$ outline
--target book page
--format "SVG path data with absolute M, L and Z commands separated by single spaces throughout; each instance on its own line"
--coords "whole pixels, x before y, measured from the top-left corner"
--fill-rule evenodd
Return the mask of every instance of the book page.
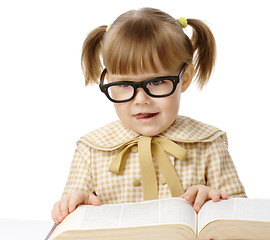
M 234 216 L 232 217 L 235 219 L 245 220 L 254 221 L 261 221 L 270 222 L 270 199 L 237 199 L 235 202 Z
M 168 199 L 168 200 L 164 199 L 160 201 L 160 224 L 178 223 L 185 224 L 192 228 L 194 232 L 196 232 L 197 216 L 197 215 L 193 208 L 191 204 L 185 200 L 181 198 L 173 198 L 172 199 Z
M 53 239 L 59 234 L 66 231 L 73 229 L 80 229 L 80 227 L 82 223 L 82 217 L 84 214 L 84 205 L 80 205 L 82 206 L 77 207 L 77 209 L 66 217 L 61 224 L 57 225 L 54 231 L 50 237 L 49 236 L 49 240 Z
M 112 204 L 98 206 L 86 205 L 80 205 L 74 212 L 67 216 L 61 224 L 57 226 L 57 227 L 50 239 L 67 230 L 86 230 L 103 229 L 126 228 L 131 227 L 154 226 L 168 224 L 185 224 L 196 232 L 196 214 L 190 203 L 181 198 L 169 198 L 167 199 L 163 199 L 148 201 L 134 203 Z
M 164 199 L 140 202 L 136 203 L 112 204 L 97 206 L 88 206 L 84 205 L 77 207 L 83 214 L 81 221 L 76 221 L 80 223 L 79 229 L 89 229 L 112 228 L 121 228 L 145 226 L 151 226 L 165 224 L 185 224 L 195 230 L 196 222 L 196 214 L 191 205 L 183 199 L 179 198 L 172 198 L 168 199 Z
M 196 226 L 196 214 L 192 207 L 188 202 L 183 199 L 179 198 L 171 198 L 169 199 L 163 199 L 151 201 L 147 201 L 140 203 L 134 204 L 128 204 L 124 206 L 122 214 L 120 227 L 125 227 L 140 226 L 149 225 L 175 224 L 184 224 L 190 226 L 195 232 Z
M 229 199 L 227 200 L 221 200 L 218 202 L 209 201 L 203 205 L 201 209 L 198 214 L 198 232 L 200 232 L 203 227 L 210 222 L 219 219 L 229 219 L 233 217 L 235 199 Z
M 270 199 L 259 199 L 237 198 L 234 198 L 226 200 L 222 200 L 218 202 L 209 201 L 204 205 L 198 215 L 198 231 L 200 232 L 205 225 L 212 221 L 221 219 L 228 220 L 238 220 L 261 221 L 270 221 Z

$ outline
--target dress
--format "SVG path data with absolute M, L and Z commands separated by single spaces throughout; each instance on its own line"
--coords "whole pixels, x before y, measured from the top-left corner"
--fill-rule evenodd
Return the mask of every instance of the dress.
M 63 195 L 76 190 L 88 192 L 96 194 L 101 200 L 101 204 L 107 204 L 143 201 L 143 187 L 141 183 L 141 176 L 139 163 L 138 150 L 137 146 L 132 147 L 127 159 L 124 171 L 120 175 L 109 171 L 109 167 L 119 148 L 129 142 L 142 136 L 126 127 L 118 120 L 107 125 L 84 136 L 77 142 L 77 146 L 71 166 L 69 176 L 64 191 Z M 228 151 L 228 143 L 226 133 L 217 128 L 184 116 L 177 116 L 175 122 L 166 130 L 157 136 L 159 136 L 170 139 L 188 151 L 186 158 L 182 161 L 172 156 L 168 156 L 182 184 L 184 190 L 191 186 L 201 184 L 205 185 L 217 190 L 226 192 L 232 197 L 245 197 L 245 191 Z M 171 197 L 170 191 L 161 173 L 159 168 L 155 165 L 158 187 L 158 192 L 159 198 L 166 198 Z

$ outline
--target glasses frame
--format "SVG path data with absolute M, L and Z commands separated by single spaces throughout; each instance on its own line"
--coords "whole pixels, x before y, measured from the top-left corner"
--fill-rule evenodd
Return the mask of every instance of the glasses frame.
M 104 83 L 104 79 L 107 72 L 107 69 L 105 68 L 102 73 L 100 78 L 100 82 L 99 86 L 101 91 L 106 95 L 109 100 L 115 103 L 121 103 L 130 101 L 135 98 L 137 91 L 138 88 L 143 88 L 147 95 L 151 97 L 158 98 L 166 97 L 172 95 L 175 91 L 178 83 L 180 83 L 183 75 L 184 75 L 186 64 L 184 64 L 183 68 L 177 76 L 167 76 L 157 77 L 138 82 L 128 81 L 120 81 L 103 84 Z M 129 98 L 125 100 L 115 100 L 111 98 L 108 92 L 108 88 L 111 86 L 115 86 L 116 85 L 127 85 L 132 86 L 134 90 L 134 94 Z M 151 82 L 157 81 L 161 81 L 162 80 L 170 80 L 173 84 L 173 88 L 170 93 L 161 95 L 154 95 L 150 93 L 146 86 L 148 84 Z

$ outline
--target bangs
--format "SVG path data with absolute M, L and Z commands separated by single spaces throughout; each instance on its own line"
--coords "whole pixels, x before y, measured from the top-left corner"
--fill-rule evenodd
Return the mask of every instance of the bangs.
M 182 64 L 187 61 L 188 55 L 185 45 L 185 38 L 186 36 L 178 24 L 173 22 L 173 27 L 167 22 L 161 22 L 148 16 L 144 18 L 131 18 L 127 21 L 119 22 L 108 31 L 105 35 L 103 43 L 103 60 L 106 67 L 111 74 L 139 74 L 145 72 L 155 72 L 159 71 L 160 67 L 166 70 L 174 70 L 179 69 Z

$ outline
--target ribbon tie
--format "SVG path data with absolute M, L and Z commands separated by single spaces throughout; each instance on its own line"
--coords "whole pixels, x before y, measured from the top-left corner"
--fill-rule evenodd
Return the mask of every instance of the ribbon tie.
M 120 175 L 123 171 L 132 146 L 138 145 L 139 159 L 142 180 L 143 192 L 143 199 L 146 200 L 158 199 L 158 187 L 156 173 L 154 164 L 153 160 L 156 162 L 170 190 L 172 197 L 178 197 L 185 193 L 184 192 L 182 185 L 172 164 L 167 154 L 168 153 L 181 160 L 184 160 L 187 154 L 187 150 L 168 139 L 163 137 L 142 137 L 135 140 L 129 142 L 120 147 L 115 157 L 112 161 L 110 166 L 109 171 Z

